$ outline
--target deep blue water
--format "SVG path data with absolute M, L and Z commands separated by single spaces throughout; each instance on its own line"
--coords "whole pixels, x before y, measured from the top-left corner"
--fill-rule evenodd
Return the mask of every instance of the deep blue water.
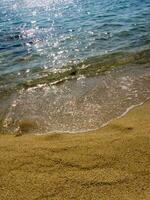
M 17 73 L 16 78 L 21 76 L 21 72 L 29 73 L 31 69 L 43 70 L 61 68 L 71 63 L 76 63 L 94 56 L 99 56 L 113 52 L 135 50 L 149 48 L 150 44 L 150 0 L 66 0 L 1 0 L 0 5 L 0 75 L 12 73 Z M 31 77 L 35 74 L 30 75 Z

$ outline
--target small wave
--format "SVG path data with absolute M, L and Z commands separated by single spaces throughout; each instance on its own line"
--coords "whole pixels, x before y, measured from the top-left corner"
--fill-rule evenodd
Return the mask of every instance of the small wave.
M 76 64 L 65 66 L 61 69 L 60 69 L 53 71 L 53 68 L 49 73 L 48 71 L 44 72 L 43 70 L 41 77 L 29 80 L 24 82 L 23 85 L 25 87 L 32 87 L 37 85 L 38 84 L 43 84 L 47 83 L 56 84 L 63 82 L 67 80 L 80 77 L 82 75 L 89 77 L 90 76 L 94 76 L 102 73 L 111 69 L 119 66 L 130 65 L 146 64 L 150 63 L 150 51 L 149 49 L 134 53 L 132 52 L 122 52 L 110 53 L 102 56 L 89 58 Z
M 123 51 L 112 53 L 108 53 L 104 55 L 88 58 L 85 60 L 78 62 L 74 64 L 69 64 L 66 66 L 64 66 L 60 69 L 41 69 L 41 67 L 37 68 L 38 67 L 32 68 L 26 74 L 27 70 L 27 69 L 15 73 L 11 73 L 5 74 L 0 76 L 1 89 L 1 93 L 4 90 L 18 90 L 22 88 L 26 89 L 31 87 L 35 87 L 40 84 L 52 84 L 50 85 L 60 84 L 66 81 L 67 80 L 77 79 L 83 75 L 83 76 L 87 77 L 96 76 L 109 70 L 120 66 L 133 65 L 138 65 L 149 64 L 150 62 L 150 49 L 146 49 L 138 52 L 121 52 Z
M 89 130 L 93 130 L 99 128 L 103 125 L 111 120 L 123 115 L 133 108 L 134 105 L 138 105 L 150 97 L 150 70 L 149 65 L 135 65 L 131 66 L 127 65 L 107 71 L 101 75 L 91 77 L 81 76 L 78 78 L 70 81 L 66 81 L 62 84 L 59 84 L 53 81 L 54 85 L 46 84 L 37 84 L 36 86 L 16 91 L 12 94 L 8 94 L 0 98 L 0 132 L 10 132 L 12 133 L 17 131 L 37 133 L 62 132 L 81 132 Z

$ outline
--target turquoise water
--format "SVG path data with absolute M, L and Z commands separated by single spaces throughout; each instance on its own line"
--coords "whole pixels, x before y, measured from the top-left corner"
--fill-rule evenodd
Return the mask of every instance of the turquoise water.
M 26 93 L 28 89 L 45 84 L 45 89 L 49 84 L 64 83 L 65 80 L 79 79 L 83 77 L 92 77 L 99 76 L 103 73 L 122 67 L 128 67 L 128 76 L 130 76 L 130 70 L 135 64 L 135 75 L 139 68 L 141 70 L 137 77 L 145 76 L 145 72 L 149 74 L 150 52 L 150 0 L 68 0 L 1 0 L 0 5 L 0 99 L 0 121 L 5 127 L 4 119 L 8 118 L 7 113 L 10 112 L 15 98 L 21 98 L 14 96 L 21 93 L 22 89 Z M 38 110 L 28 116 L 17 114 L 25 111 L 25 103 L 10 114 L 13 121 L 10 126 L 11 128 L 19 118 L 37 118 L 41 111 L 34 106 L 38 104 L 35 100 L 35 98 L 41 99 L 35 95 L 33 95 L 31 109 Z M 140 87 L 136 88 L 136 90 L 148 92 L 143 94 L 143 99 L 147 97 L 149 91 L 142 90 L 145 88 L 144 83 L 148 85 L 148 83 L 142 82 Z M 85 129 L 90 119 L 94 116 L 87 115 L 87 124 L 85 122 L 83 127 L 78 124 L 79 129 L 75 128 L 73 130 L 80 130 Z M 63 122 L 65 128 L 54 127 L 52 130 L 58 130 L 62 131 L 67 130 L 71 131 L 72 129 Z M 102 123 L 95 125 L 91 128 L 98 128 Z M 43 113 L 43 120 L 49 117 Z M 83 94 L 78 87 L 75 87 L 78 92 Z M 24 102 L 29 96 L 24 96 Z M 41 106 L 45 99 L 42 99 L 40 106 Z M 59 94 L 59 99 L 61 103 L 61 95 Z M 60 108 L 63 104 L 55 106 Z M 72 94 L 77 98 L 78 94 Z M 45 113 L 48 108 L 44 107 Z M 48 126 L 47 122 L 43 129 Z M 89 80 L 84 82 L 85 86 Z M 64 114 L 66 111 L 57 114 Z M 104 99 L 109 97 L 104 95 Z M 78 118 L 74 116 L 73 120 Z M 105 122 L 109 119 L 101 121 Z M 73 124 L 77 124 L 76 120 Z M 49 107 L 49 113 L 51 112 Z M 55 109 L 54 113 L 57 113 Z M 54 114 L 51 118 L 54 118 Z

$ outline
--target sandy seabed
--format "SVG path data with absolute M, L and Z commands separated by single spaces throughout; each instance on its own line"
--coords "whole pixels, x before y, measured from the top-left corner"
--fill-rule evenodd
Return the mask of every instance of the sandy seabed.
M 0 135 L 0 200 L 83 200 L 150 200 L 150 101 L 136 108 L 131 111 L 125 116 L 119 119 L 113 121 L 107 126 L 99 130 L 86 133 L 74 134 L 52 134 L 40 136 L 34 135 L 25 135 L 18 137 L 11 135 Z

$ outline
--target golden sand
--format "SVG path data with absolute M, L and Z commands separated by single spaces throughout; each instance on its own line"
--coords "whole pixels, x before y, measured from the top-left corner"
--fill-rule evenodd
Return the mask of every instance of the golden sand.
M 150 101 L 136 108 L 120 119 L 112 121 L 109 125 L 99 130 L 87 133 L 75 134 L 52 134 L 43 136 L 27 135 L 16 137 L 9 135 L 0 135 L 0 200 L 87 200 L 150 200 Z

